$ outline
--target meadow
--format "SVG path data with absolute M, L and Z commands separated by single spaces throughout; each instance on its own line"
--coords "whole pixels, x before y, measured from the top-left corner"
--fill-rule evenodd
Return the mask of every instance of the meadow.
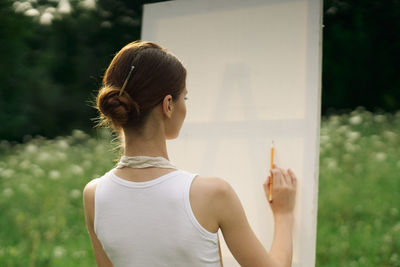
M 317 266 L 400 266 L 400 111 L 395 114 L 372 113 L 360 108 L 347 114 L 324 117 L 321 121 L 319 195 L 317 241 Z M 24 144 L 11 144 L 5 140 L 0 142 L 0 266 L 10 267 L 15 266 L 55 266 L 59 267 L 80 266 L 96 266 L 83 215 L 82 196 L 83 187 L 89 180 L 101 176 L 113 166 L 118 155 L 109 132 L 100 129 L 97 136 L 92 137 L 79 130 L 74 130 L 70 136 L 56 138 L 51 140 L 40 137 L 26 137 Z

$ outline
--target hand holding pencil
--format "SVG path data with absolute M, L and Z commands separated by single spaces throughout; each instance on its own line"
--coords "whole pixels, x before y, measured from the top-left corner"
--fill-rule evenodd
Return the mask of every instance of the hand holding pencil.
M 279 168 L 276 164 L 273 163 L 274 150 L 276 150 L 272 144 L 271 151 L 271 166 L 270 175 L 264 184 L 264 189 L 266 197 L 269 202 L 274 215 L 284 213 L 289 213 L 293 212 L 294 207 L 295 203 L 295 199 L 297 183 L 297 179 L 294 173 L 290 168 L 287 170 Z

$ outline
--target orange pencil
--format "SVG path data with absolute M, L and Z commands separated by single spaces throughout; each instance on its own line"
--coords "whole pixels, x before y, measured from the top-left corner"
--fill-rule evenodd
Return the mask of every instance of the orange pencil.
M 270 164 L 271 164 L 270 168 L 273 169 L 274 165 L 274 143 L 272 140 L 271 151 Z M 269 197 L 269 202 L 272 203 L 272 194 L 273 178 L 272 174 L 271 172 L 270 180 Z

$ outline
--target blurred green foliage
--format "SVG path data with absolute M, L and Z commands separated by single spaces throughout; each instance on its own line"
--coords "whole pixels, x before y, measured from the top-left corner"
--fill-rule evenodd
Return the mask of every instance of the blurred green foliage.
M 365 0 L 361 1 L 341 0 L 324 0 L 323 57 L 322 98 L 322 109 L 324 113 L 330 108 L 339 109 L 353 109 L 359 105 L 371 110 L 378 108 L 388 111 L 400 110 L 400 40 L 399 36 L 400 28 L 400 0 Z
M 102 76 L 114 53 L 127 43 L 140 38 L 142 7 L 143 3 L 160 2 L 156 0 L 139 1 L 119 0 L 98 0 L 95 8 L 84 7 L 91 0 L 69 0 L 72 12 L 56 13 L 62 1 L 46 0 L 0 0 L 0 139 L 22 141 L 25 135 L 40 135 L 51 137 L 68 134 L 72 129 L 78 128 L 90 133 L 94 124 L 91 119 L 98 115 L 90 105 L 101 83 Z M 339 109 L 354 108 L 361 105 L 370 110 L 378 107 L 388 111 L 400 110 L 400 75 L 396 75 L 400 69 L 399 55 L 400 51 L 400 2 L 395 0 L 373 0 L 355 2 L 348 0 L 324 0 L 324 21 L 322 111 L 325 115 L 330 108 Z M 55 15 L 50 25 L 40 23 L 39 16 L 33 16 L 29 6 L 41 14 L 50 13 Z
M 127 43 L 140 38 L 142 5 L 151 1 L 121 1 L 103 0 L 97 2 L 97 7 L 93 9 L 84 8 L 80 5 L 80 1 L 71 1 L 72 12 L 54 17 L 51 25 L 44 25 L 39 23 L 37 18 L 27 16 L 20 12 L 15 12 L 16 1 L 7 1 L 1 0 L 0 5 L 0 87 L 0 139 L 14 140 L 21 141 L 24 135 L 42 135 L 50 137 L 68 133 L 73 129 L 78 128 L 90 131 L 94 124 L 90 119 L 96 116 L 95 110 L 90 107 L 95 94 L 101 84 L 101 78 L 114 53 Z M 35 7 L 39 10 L 51 7 L 57 9 L 57 2 L 49 0 L 37 3 Z

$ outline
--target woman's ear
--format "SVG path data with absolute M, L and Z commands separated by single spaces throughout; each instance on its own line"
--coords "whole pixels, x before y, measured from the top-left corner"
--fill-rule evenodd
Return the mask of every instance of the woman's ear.
M 166 95 L 163 100 L 162 104 L 162 108 L 163 114 L 169 118 L 171 118 L 174 106 L 173 105 L 173 100 L 171 95 Z

